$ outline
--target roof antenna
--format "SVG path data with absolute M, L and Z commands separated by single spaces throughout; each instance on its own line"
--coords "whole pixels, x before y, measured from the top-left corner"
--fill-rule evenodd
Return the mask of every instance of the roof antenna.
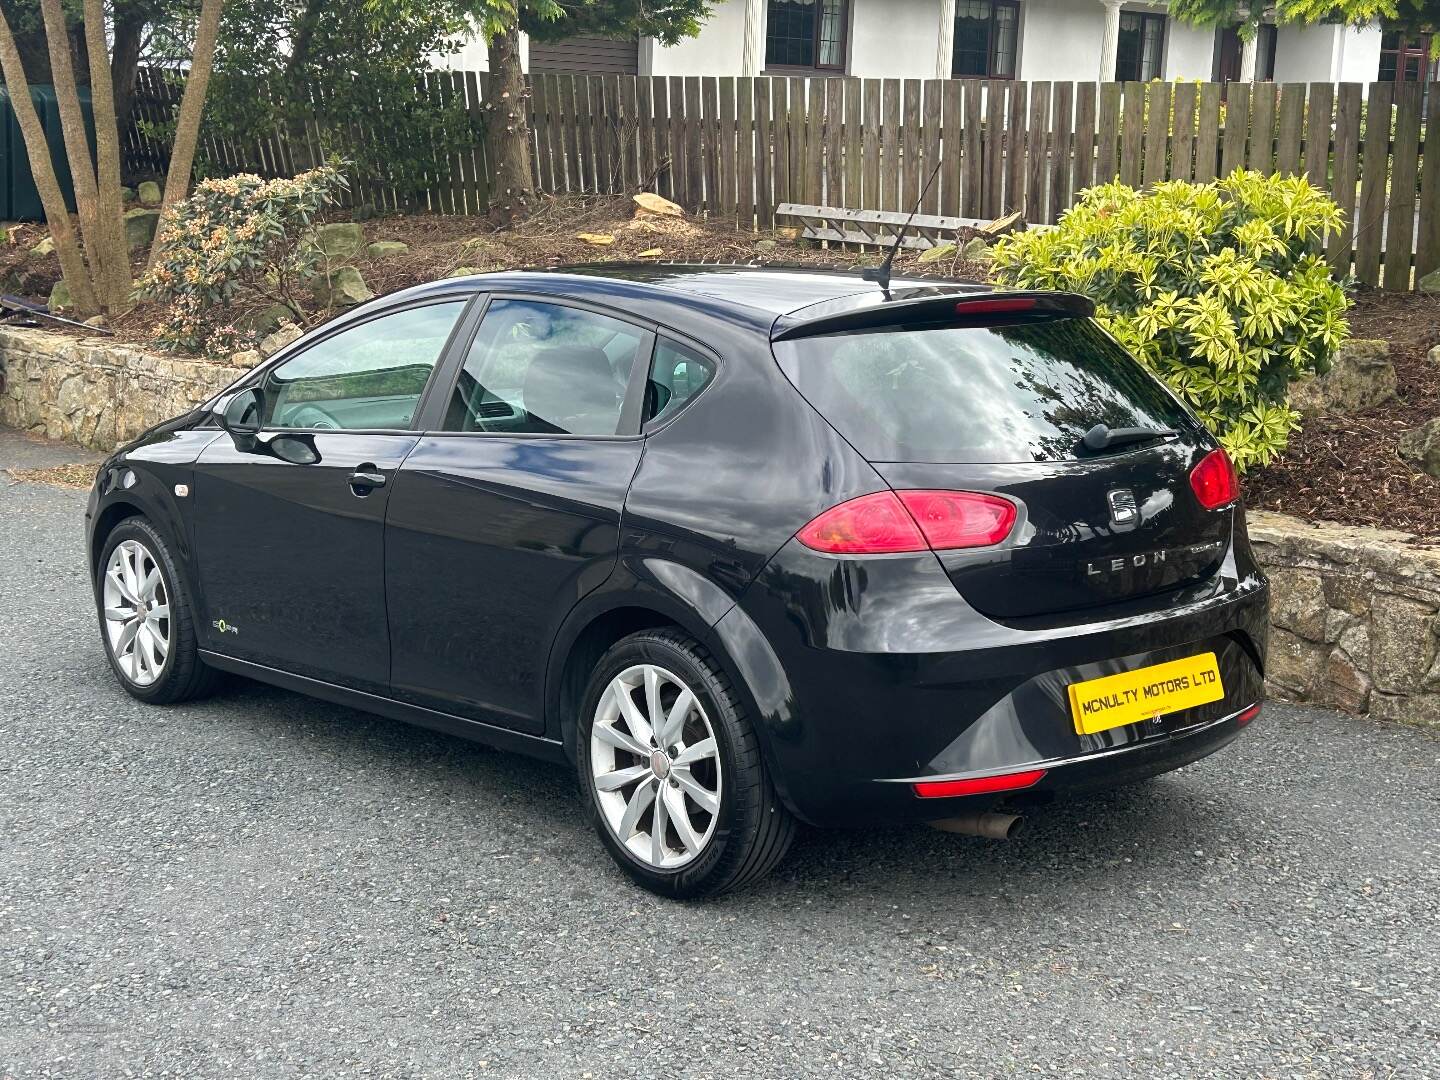
M 878 283 L 888 297 L 893 262 L 914 218 L 917 214 L 929 189 L 940 169 L 942 163 L 938 160 L 934 169 L 927 180 L 913 209 L 896 236 L 893 244 L 880 266 L 862 269 L 862 280 Z

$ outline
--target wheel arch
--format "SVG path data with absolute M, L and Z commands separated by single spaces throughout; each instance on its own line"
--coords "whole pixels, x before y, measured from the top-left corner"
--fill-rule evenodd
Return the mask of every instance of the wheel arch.
M 92 541 L 89 554 L 90 567 L 92 580 L 98 577 L 101 557 L 107 538 L 123 521 L 133 517 L 143 517 L 150 520 L 143 507 L 137 502 L 126 499 L 115 499 L 97 513 L 92 531 Z

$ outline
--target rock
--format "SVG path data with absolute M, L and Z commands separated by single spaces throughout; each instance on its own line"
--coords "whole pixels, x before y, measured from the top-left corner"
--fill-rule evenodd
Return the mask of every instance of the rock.
M 129 210 L 123 215 L 125 231 L 128 247 L 132 251 L 148 246 L 154 239 L 160 216 L 159 210 L 140 207 Z
M 1267 668 L 1267 679 L 1277 691 L 1289 697 L 1302 700 L 1310 696 L 1321 664 L 1327 655 L 1324 647 L 1304 639 L 1284 629 L 1276 628 L 1270 632 Z
M 1370 705 L 1370 715 L 1378 719 L 1431 726 L 1440 726 L 1440 694 L 1391 695 L 1377 692 L 1372 695 Z
M 378 216 L 378 212 L 374 205 L 370 203 L 361 203 L 354 207 L 351 214 L 352 220 L 356 222 L 361 222 L 373 219 Z
M 608 246 L 615 243 L 616 237 L 611 234 L 604 234 L 583 232 L 575 234 L 575 238 L 589 244 L 596 246 Z
M 1426 359 L 1429 363 L 1440 366 L 1440 345 L 1436 345 L 1427 352 Z
M 127 186 L 122 186 L 120 192 L 122 203 L 134 202 L 137 196 L 135 190 Z
M 232 366 L 244 369 L 250 369 L 261 363 L 265 357 L 258 349 L 239 351 L 231 356 L 230 361 Z
M 62 278 L 54 284 L 48 299 L 47 305 L 50 311 L 59 312 L 72 307 L 73 303 L 69 286 Z
M 658 257 L 663 254 L 663 249 L 659 248 L 651 248 L 646 250 L 639 252 L 637 256 L 639 258 L 649 258 Z
M 652 192 L 641 192 L 634 195 L 633 199 L 637 207 L 635 213 L 637 217 L 649 214 L 674 217 L 684 217 L 684 211 L 679 205 Z
M 347 260 L 358 256 L 365 250 L 366 244 L 363 226 L 353 222 L 340 222 L 319 225 L 315 228 L 312 238 L 314 244 L 329 261 L 334 262 Z
M 458 268 L 446 275 L 447 278 L 458 278 L 472 276 L 484 272 L 477 268 L 469 266 L 463 266 Z
M 1433 294 L 1440 293 L 1440 270 L 1435 270 L 1421 277 L 1417 283 L 1417 286 L 1420 291 Z
M 988 264 L 992 258 L 990 245 L 983 239 L 976 237 L 965 244 L 961 250 L 962 258 L 967 261 Z
M 146 181 L 138 184 L 138 199 L 143 206 L 150 207 L 158 207 L 162 200 L 162 191 L 160 185 L 154 181 Z
M 1322 700 L 1333 703 L 1343 710 L 1353 713 L 1365 712 L 1372 687 L 1370 680 L 1342 649 L 1335 649 L 1327 659 L 1323 677 L 1325 686 Z
M 294 314 L 289 307 L 277 303 L 261 309 L 246 313 L 236 320 L 237 326 L 255 336 L 262 336 L 273 332 L 286 322 L 293 320 Z
M 1421 471 L 1440 480 L 1440 416 L 1427 421 L 1418 428 L 1403 432 L 1397 442 L 1397 449 L 1401 458 L 1413 464 Z
M 323 307 L 344 307 L 353 306 L 373 298 L 374 294 L 369 288 L 359 270 L 352 266 L 343 266 L 324 274 L 318 275 L 311 280 L 311 289 L 317 303 Z
M 1331 607 L 1355 616 L 1367 616 L 1370 610 L 1370 601 L 1374 586 L 1374 582 L 1351 574 L 1342 574 L 1337 572 L 1326 575 L 1323 580 L 1326 603 Z
M 28 257 L 35 258 L 42 258 L 54 254 L 55 250 L 53 238 L 47 235 L 31 248 L 28 253 Z
M 370 258 L 378 260 L 405 254 L 410 250 L 407 243 L 396 241 L 376 241 L 367 245 L 365 251 Z
M 1397 383 L 1395 370 L 1388 354 L 1388 345 L 1385 341 L 1357 339 L 1346 342 L 1338 351 L 1328 372 L 1292 383 L 1290 390 L 1290 404 L 1307 417 L 1328 414 L 1350 414 L 1388 401 L 1395 396 Z
M 262 357 L 267 358 L 275 354 L 303 336 L 303 330 L 293 323 L 286 323 L 274 332 L 262 339 L 258 346 L 258 351 Z
M 1435 656 L 1436 643 L 1431 631 L 1431 623 L 1436 611 L 1433 606 L 1393 595 L 1382 595 L 1375 598 L 1369 637 L 1371 649 L 1371 676 L 1377 688 L 1389 693 L 1405 693 L 1418 686 L 1425 677 Z
M 1288 568 L 1276 568 L 1269 571 L 1271 586 L 1271 624 L 1288 630 L 1309 641 L 1320 642 L 1326 640 L 1326 619 L 1327 607 L 1320 575 L 1312 571 Z
M 108 324 L 104 314 L 98 314 L 87 319 L 83 320 L 84 325 L 99 328 L 105 328 Z
M 954 243 L 943 243 L 930 247 L 921 254 L 918 261 L 922 265 L 934 263 L 954 258 L 959 250 Z
M 774 251 L 779 247 L 778 242 L 773 239 L 765 238 L 756 241 L 754 245 L 755 249 L 761 251 Z

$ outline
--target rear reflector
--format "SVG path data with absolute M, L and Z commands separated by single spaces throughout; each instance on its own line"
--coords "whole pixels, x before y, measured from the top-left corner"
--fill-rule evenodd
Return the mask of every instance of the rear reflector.
M 1262 705 L 1258 703 L 1243 710 L 1236 718 L 1238 726 L 1244 726 L 1256 718 L 1261 712 Z
M 842 503 L 820 514 L 797 534 L 800 542 L 811 549 L 832 554 L 882 554 L 933 550 L 938 551 L 989 546 L 1001 542 L 1009 535 L 1017 516 L 1016 505 L 1003 498 L 978 492 L 919 490 L 877 492 Z
M 1225 449 L 1215 449 L 1197 464 L 1190 474 L 1191 485 L 1201 506 L 1209 510 L 1218 509 L 1234 502 L 1239 496 L 1238 478 L 1232 462 Z
M 921 798 L 941 798 L 1003 792 L 1028 788 L 1039 782 L 1046 774 L 1047 770 L 1039 769 L 1000 775 L 968 779 L 921 782 L 912 785 L 915 795 Z

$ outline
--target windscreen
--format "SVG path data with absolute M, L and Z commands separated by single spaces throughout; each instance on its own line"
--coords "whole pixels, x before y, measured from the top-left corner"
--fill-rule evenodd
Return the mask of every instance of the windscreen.
M 835 334 L 775 343 L 775 352 L 783 371 L 810 403 L 868 460 L 879 462 L 1001 463 L 1068 460 L 1081 456 L 1080 438 L 1094 425 L 1191 429 L 1190 416 L 1162 385 L 1090 319 L 1068 318 L 989 327 L 901 326 L 860 333 Z

